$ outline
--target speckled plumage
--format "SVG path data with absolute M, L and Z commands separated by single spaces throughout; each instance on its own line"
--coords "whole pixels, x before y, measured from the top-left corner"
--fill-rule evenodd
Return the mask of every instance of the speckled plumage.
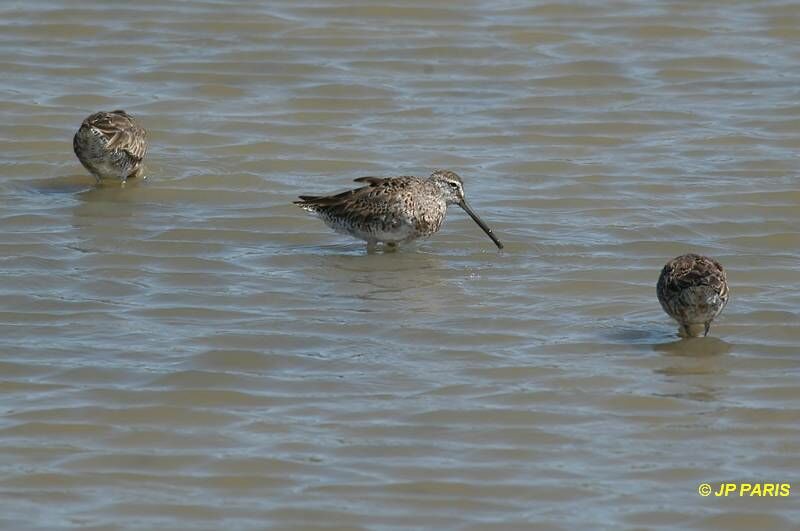
M 147 148 L 147 133 L 129 114 L 121 109 L 109 112 L 98 112 L 91 115 L 83 121 L 73 140 L 73 147 L 76 155 L 83 166 L 99 180 L 104 179 L 117 179 L 124 183 L 130 177 L 139 177 L 143 172 L 142 164 Z
M 354 180 L 368 185 L 332 196 L 302 196 L 294 203 L 306 210 L 315 213 L 329 226 L 335 230 L 366 241 L 369 249 L 374 249 L 377 243 L 384 243 L 391 247 L 420 238 L 428 237 L 440 229 L 444 221 L 448 204 L 457 204 L 471 216 L 501 250 L 503 245 L 488 227 L 470 208 L 464 197 L 463 183 L 460 177 L 452 171 L 436 170 L 428 177 L 403 176 L 386 178 L 364 177 Z
M 700 335 L 700 328 L 707 336 L 712 321 L 721 313 L 729 298 L 729 291 L 725 272 L 720 263 L 711 258 L 695 254 L 686 254 L 669 261 L 663 268 L 657 283 L 657 296 L 664 311 L 679 323 L 681 334 L 688 337 Z

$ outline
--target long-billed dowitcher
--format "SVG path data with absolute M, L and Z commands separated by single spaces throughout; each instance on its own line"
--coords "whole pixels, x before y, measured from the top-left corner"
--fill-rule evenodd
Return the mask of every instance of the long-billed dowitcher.
M 722 311 L 729 299 L 729 291 L 725 272 L 721 264 L 712 258 L 690 253 L 672 259 L 663 268 L 657 283 L 657 296 L 664 311 L 679 323 L 681 335 L 686 337 L 699 336 L 702 328 L 704 336 L 708 334 L 711 323 Z
M 435 170 L 430 177 L 403 176 L 386 178 L 362 177 L 354 180 L 368 185 L 332 196 L 300 196 L 296 204 L 308 211 L 315 213 L 329 226 L 338 232 L 344 233 L 366 241 L 368 251 L 374 250 L 379 242 L 391 248 L 403 243 L 434 234 L 440 229 L 445 218 L 448 205 L 457 204 L 475 221 L 501 250 L 503 245 L 488 226 L 477 216 L 466 201 L 461 178 L 455 172 L 444 170 Z
M 103 179 L 117 179 L 124 183 L 130 177 L 140 177 L 143 172 L 142 162 L 147 149 L 147 132 L 124 110 L 115 110 L 110 112 L 97 112 L 87 117 L 82 123 L 73 140 L 73 146 L 75 153 L 82 165 L 99 180 Z

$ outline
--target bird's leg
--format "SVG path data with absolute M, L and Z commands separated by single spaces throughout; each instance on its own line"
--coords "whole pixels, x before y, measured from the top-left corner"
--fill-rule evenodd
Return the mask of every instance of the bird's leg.
M 387 251 L 391 251 L 393 252 L 397 251 L 398 247 L 398 246 L 397 242 L 387 242 L 385 243 L 386 249 Z
M 708 334 L 710 329 L 711 322 L 709 321 L 705 323 L 704 324 L 705 327 L 704 332 L 704 336 L 705 338 Z
M 377 242 L 374 240 L 367 240 L 367 254 L 373 254 L 376 252 L 377 248 Z

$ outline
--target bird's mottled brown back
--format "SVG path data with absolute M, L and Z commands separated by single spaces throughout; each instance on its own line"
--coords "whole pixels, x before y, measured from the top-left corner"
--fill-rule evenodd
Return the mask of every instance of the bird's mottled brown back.
M 109 112 L 98 112 L 91 115 L 84 120 L 73 141 L 74 150 L 81 163 L 91 172 L 100 178 L 114 177 L 123 179 L 139 171 L 148 147 L 146 130 L 137 123 L 132 116 L 121 109 Z
M 99 112 L 91 115 L 82 123 L 101 133 L 107 140 L 107 147 L 112 150 L 119 149 L 125 151 L 137 160 L 142 160 L 146 154 L 147 146 L 147 131 L 135 121 L 132 116 L 123 110 L 116 110 L 109 112 Z
M 414 237 L 423 237 L 434 233 L 440 228 L 446 211 L 446 206 L 439 196 L 438 192 L 428 180 L 410 176 L 400 176 L 391 178 L 363 177 L 354 180 L 368 185 L 330 196 L 300 196 L 300 200 L 294 203 L 309 211 L 315 212 L 329 225 L 339 231 L 347 233 L 358 233 L 367 240 L 369 235 L 402 232 L 402 226 L 408 225 L 409 231 L 413 230 Z
M 662 308 L 685 328 L 694 324 L 705 324 L 707 328 L 711 321 L 718 316 L 728 301 L 729 290 L 725 271 L 721 264 L 713 258 L 691 253 L 671 259 L 663 268 L 657 283 L 657 295 Z

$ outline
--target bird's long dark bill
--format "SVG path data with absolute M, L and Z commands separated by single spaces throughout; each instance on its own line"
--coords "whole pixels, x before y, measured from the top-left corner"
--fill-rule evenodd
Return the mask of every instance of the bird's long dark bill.
M 503 245 L 497 238 L 492 231 L 479 217 L 471 208 L 466 201 L 461 201 L 459 205 L 480 227 L 492 240 L 499 249 L 503 249 Z

